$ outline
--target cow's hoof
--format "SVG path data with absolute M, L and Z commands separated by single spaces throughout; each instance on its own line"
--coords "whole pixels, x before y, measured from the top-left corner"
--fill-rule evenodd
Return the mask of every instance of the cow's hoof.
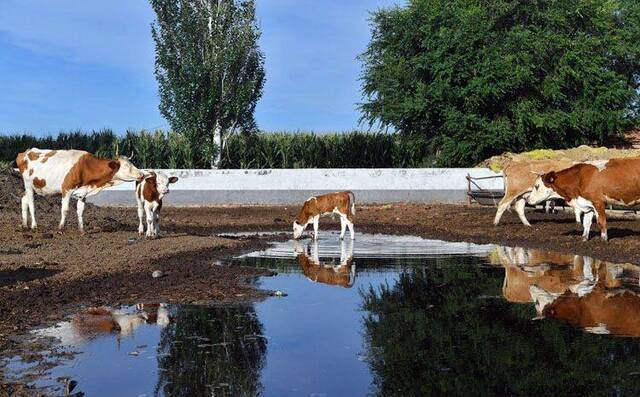
M 64 229 L 58 229 L 56 232 L 56 234 L 61 235 L 65 234 L 64 233 Z

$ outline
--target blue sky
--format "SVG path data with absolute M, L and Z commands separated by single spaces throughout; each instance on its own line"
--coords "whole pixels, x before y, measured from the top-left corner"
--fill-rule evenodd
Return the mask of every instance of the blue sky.
M 168 127 L 158 111 L 157 85 L 153 74 L 155 48 L 149 31 L 154 14 L 146 0 L 79 1 L 75 0 L 1 0 L 0 5 L 0 133 L 30 132 L 42 135 L 62 130 L 111 128 L 118 132 L 132 129 Z M 404 0 L 258 0 L 258 15 L 263 33 L 261 46 L 266 56 L 267 83 L 256 113 L 259 126 L 266 130 L 349 130 L 357 127 L 359 115 L 355 105 L 361 100 L 359 77 L 362 65 L 354 58 L 364 50 L 370 36 L 368 21 L 369 11 L 395 4 L 402 4 Z

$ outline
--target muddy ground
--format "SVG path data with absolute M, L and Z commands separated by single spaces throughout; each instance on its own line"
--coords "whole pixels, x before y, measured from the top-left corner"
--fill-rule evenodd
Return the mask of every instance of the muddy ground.
M 20 230 L 20 215 L 16 195 L 10 195 L 3 189 L 5 196 L 0 191 L 0 351 L 10 351 L 15 345 L 15 336 L 34 326 L 61 320 L 68 311 L 81 305 L 116 305 L 120 303 L 226 301 L 261 299 L 266 293 L 252 288 L 244 283 L 247 278 L 269 274 L 263 270 L 225 265 L 220 261 L 234 254 L 264 247 L 265 241 L 258 238 L 228 239 L 215 236 L 220 233 L 239 231 L 280 231 L 289 233 L 298 207 L 258 207 L 164 208 L 161 223 L 164 235 L 151 241 L 137 236 L 137 215 L 134 209 L 88 207 L 84 217 L 89 234 L 81 236 L 77 231 L 75 213 L 71 210 L 67 230 L 63 235 L 55 234 L 59 208 L 56 202 L 38 198 L 37 218 L 40 228 L 34 232 Z M 640 264 L 640 221 L 626 220 L 609 220 L 609 242 L 602 241 L 593 230 L 591 241 L 581 242 L 580 230 L 571 213 L 548 214 L 529 212 L 528 216 L 533 226 L 528 228 L 521 224 L 514 213 L 506 213 L 499 228 L 492 225 L 494 208 L 460 205 L 393 204 L 357 206 L 356 231 L 373 233 L 408 234 L 437 239 L 520 246 L 587 255 L 614 262 L 630 262 Z M 321 221 L 321 230 L 340 228 L 337 219 L 325 218 Z M 151 278 L 153 270 L 161 270 L 166 276 L 159 278 Z

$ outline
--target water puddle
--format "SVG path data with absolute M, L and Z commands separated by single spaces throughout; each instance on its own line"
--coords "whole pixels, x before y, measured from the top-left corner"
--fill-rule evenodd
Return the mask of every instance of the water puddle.
M 49 328 L 34 331 L 34 337 L 52 337 L 57 340 L 50 361 L 33 363 L 17 357 L 7 358 L 7 376 L 25 380 L 51 394 L 59 395 L 70 389 L 90 396 L 211 395 L 413 395 L 527 395 L 555 393 L 637 395 L 640 391 L 640 316 L 640 267 L 628 264 L 614 264 L 585 257 L 498 246 L 445 242 L 409 237 L 358 234 L 358 240 L 340 242 L 336 234 L 324 233 L 319 241 L 278 242 L 269 249 L 234 258 L 233 262 L 279 270 L 279 276 L 256 280 L 256 287 L 287 292 L 288 296 L 253 304 L 218 306 L 141 305 L 117 308 L 83 309 L 70 320 Z

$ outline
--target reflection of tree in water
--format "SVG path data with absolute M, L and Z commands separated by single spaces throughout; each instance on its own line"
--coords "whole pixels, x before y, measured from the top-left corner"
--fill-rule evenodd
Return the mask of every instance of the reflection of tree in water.
M 362 292 L 364 309 L 369 311 L 364 320 L 369 365 L 374 375 L 374 387 L 378 395 L 540 395 L 559 394 L 612 395 L 640 395 L 640 382 L 636 375 L 640 370 L 640 340 L 589 334 L 552 320 L 530 321 L 536 314 L 533 305 L 512 304 L 497 296 L 501 295 L 502 272 L 477 266 L 456 266 L 457 260 L 453 258 L 448 266 L 442 263 L 403 274 L 395 285 L 369 289 Z
M 266 341 L 262 336 L 262 326 L 257 317 L 253 306 L 213 307 L 178 307 L 176 315 L 176 321 L 162 331 L 158 352 L 159 381 L 155 391 L 157 395 L 179 396 L 222 395 L 256 395 L 260 393 L 261 386 L 259 376 L 264 364 L 266 349 Z

